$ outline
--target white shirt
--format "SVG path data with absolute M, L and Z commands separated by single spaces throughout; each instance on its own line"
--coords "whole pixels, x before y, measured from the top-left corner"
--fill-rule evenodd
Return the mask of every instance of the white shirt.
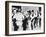
M 23 14 L 19 12 L 17 13 L 13 16 L 14 19 L 15 17 L 17 21 L 18 20 L 22 21 L 24 18 Z

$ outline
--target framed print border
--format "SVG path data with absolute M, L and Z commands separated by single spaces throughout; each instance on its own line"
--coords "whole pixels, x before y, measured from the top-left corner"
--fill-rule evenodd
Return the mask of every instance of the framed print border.
M 14 1 L 5 1 L 5 34 L 6 36 L 14 36 L 23 35 L 27 35 L 38 34 L 45 34 L 45 3 L 41 3 L 33 2 L 26 2 Z M 32 33 L 20 34 L 12 34 L 10 35 L 9 32 L 9 3 L 21 3 L 32 4 L 39 4 L 44 5 L 44 32 L 40 33 Z

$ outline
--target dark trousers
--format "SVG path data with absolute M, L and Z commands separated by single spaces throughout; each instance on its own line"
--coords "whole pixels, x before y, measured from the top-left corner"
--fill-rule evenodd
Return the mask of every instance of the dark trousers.
M 26 30 L 28 24 L 27 20 L 29 19 L 25 18 L 23 21 L 22 27 L 23 25 L 23 30 Z
M 19 28 L 15 22 L 16 22 L 16 19 L 13 19 L 13 21 L 14 31 L 17 31 L 18 29 Z

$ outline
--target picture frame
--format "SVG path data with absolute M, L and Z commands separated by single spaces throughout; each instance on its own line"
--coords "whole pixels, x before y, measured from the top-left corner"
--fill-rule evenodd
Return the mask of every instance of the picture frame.
M 37 3 L 37 2 L 5 1 L 5 34 L 6 36 L 18 36 L 18 35 L 33 35 L 33 34 L 45 34 L 45 3 Z M 14 20 L 14 18 L 17 18 L 18 19 L 17 17 L 19 16 L 16 13 L 14 13 L 15 10 L 16 12 L 23 12 L 22 17 L 20 13 L 20 17 L 18 18 L 23 17 L 23 15 L 28 17 L 28 19 L 31 19 L 38 15 L 38 12 L 40 13 L 41 16 L 39 16 L 41 18 L 41 23 L 40 22 L 38 26 L 41 25 L 41 28 L 34 28 L 35 25 L 34 24 L 31 25 L 31 28 L 27 28 L 27 31 L 22 29 L 22 30 L 21 29 L 20 30 L 18 29 L 18 32 L 16 28 L 17 26 L 15 25 L 13 26 L 14 21 L 11 20 Z M 36 15 L 33 17 L 31 14 L 33 14 L 34 16 L 35 12 L 37 12 Z M 33 30 L 30 31 L 31 28 L 32 28 L 32 25 L 33 25 Z M 28 14 L 27 12 L 33 12 Z M 37 11 L 38 9 L 41 9 L 41 10 Z M 13 15 L 16 14 L 15 17 Z M 28 15 L 30 15 L 30 17 L 28 17 Z M 28 23 L 29 27 L 30 27 L 30 25 Z M 18 21 L 17 21 L 17 24 L 18 24 Z M 23 28 L 25 25 L 22 27 Z M 39 29 L 38 31 L 37 29 Z M 31 10 L 31 11 L 28 10 Z M 27 13 L 27 16 L 26 13 Z M 21 26 L 21 25 L 18 25 Z M 36 27 L 37 27 L 37 24 Z M 33 10 L 35 10 L 33 11 Z M 24 12 L 26 12 L 24 13 Z M 38 22 L 36 21 L 36 22 Z M 13 27 L 11 28 L 11 27 Z M 41 12 L 40 11 L 41 11 Z M 34 13 L 33 13 L 34 12 Z M 25 17 L 24 17 L 25 18 Z M 31 18 L 30 17 L 31 17 Z M 21 19 L 20 19 L 21 20 Z M 20 21 L 19 21 L 20 22 Z M 29 23 L 29 22 L 28 22 Z M 25 24 L 25 23 L 24 23 Z M 38 24 L 38 23 L 37 23 Z M 28 26 L 27 27 L 28 27 Z M 15 27 L 15 28 L 14 28 Z M 29 30 L 29 31 L 28 31 Z

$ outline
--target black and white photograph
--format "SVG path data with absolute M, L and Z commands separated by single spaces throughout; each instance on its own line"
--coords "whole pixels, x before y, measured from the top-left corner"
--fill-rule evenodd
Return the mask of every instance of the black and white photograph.
M 20 30 L 25 31 L 29 30 L 40 29 L 41 27 L 41 7 L 28 6 L 12 6 L 12 15 L 13 13 L 12 18 L 13 28 L 14 26 L 13 30 L 16 31 L 22 31 Z
M 35 33 L 33 34 L 37 33 L 35 34 L 40 33 L 44 33 L 44 17 L 45 19 L 44 14 L 44 3 L 39 4 L 41 3 L 36 4 L 38 3 L 34 3 L 24 2 L 26 3 L 18 2 L 10 2 L 9 5 L 9 32 L 10 36 L 12 34 L 31 34 Z

